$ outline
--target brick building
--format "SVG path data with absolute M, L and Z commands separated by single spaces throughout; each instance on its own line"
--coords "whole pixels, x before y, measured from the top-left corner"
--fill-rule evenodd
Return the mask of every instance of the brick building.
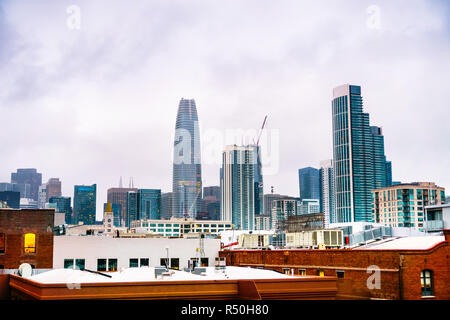
M 449 252 L 450 230 L 444 230 L 445 237 L 437 237 L 435 243 L 423 250 L 432 238 L 422 237 L 423 245 L 412 249 L 407 246 L 399 246 L 399 249 L 387 249 L 387 246 L 381 246 L 377 249 L 373 248 L 363 249 L 307 250 L 239 250 L 221 251 L 220 256 L 226 258 L 227 265 L 240 266 L 247 266 L 274 270 L 286 273 L 293 273 L 299 275 L 315 275 L 336 277 L 338 284 L 338 298 L 345 299 L 387 299 L 416 300 L 429 299 L 446 300 L 450 299 L 450 287 Z M 413 239 L 403 238 L 400 242 L 405 243 Z M 379 282 L 375 281 L 377 276 Z
M 17 210 L 11 209 L 0 209 L 0 269 L 17 269 L 23 263 L 29 263 L 33 268 L 40 269 L 51 269 L 53 266 L 53 239 L 54 217 L 54 209 L 49 209 L 42 210 L 26 209 Z

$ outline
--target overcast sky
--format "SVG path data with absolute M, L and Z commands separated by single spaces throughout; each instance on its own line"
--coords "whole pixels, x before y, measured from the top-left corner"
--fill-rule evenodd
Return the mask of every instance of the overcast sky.
M 195 98 L 202 133 L 203 171 L 203 186 L 219 185 L 220 154 L 227 142 L 224 137 L 237 130 L 258 130 L 267 113 L 266 138 L 262 139 L 263 161 L 270 160 L 264 179 L 266 194 L 273 185 L 276 193 L 298 196 L 298 169 L 307 166 L 319 167 L 320 161 L 332 158 L 331 103 L 333 87 L 346 83 L 361 85 L 365 112 L 369 112 L 371 124 L 383 127 L 387 159 L 393 162 L 393 181 L 431 181 L 450 189 L 450 109 L 448 96 L 450 88 L 450 6 L 447 1 L 416 0 L 394 1 L 331 0 L 327 1 L 274 0 L 96 1 L 40 1 L 0 0 L 0 182 L 10 182 L 10 173 L 19 168 L 37 168 L 43 175 L 43 181 L 56 176 L 62 180 L 63 195 L 73 197 L 74 184 L 98 184 L 97 219 L 101 219 L 107 188 L 118 186 L 121 175 L 126 187 L 132 175 L 136 187 L 171 191 L 173 140 L 177 108 L 180 98 Z

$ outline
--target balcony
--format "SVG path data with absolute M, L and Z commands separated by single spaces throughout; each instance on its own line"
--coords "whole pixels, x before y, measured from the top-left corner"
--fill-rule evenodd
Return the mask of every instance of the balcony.
M 424 222 L 424 229 L 427 231 L 442 231 L 443 229 L 443 220 L 430 220 Z

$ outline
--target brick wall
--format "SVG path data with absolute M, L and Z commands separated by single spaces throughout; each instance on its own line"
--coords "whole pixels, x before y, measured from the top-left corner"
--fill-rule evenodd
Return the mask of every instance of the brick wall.
M 337 277 L 337 271 L 344 271 L 344 278 L 338 278 L 338 297 L 345 299 L 422 299 L 420 280 L 420 274 L 423 269 L 431 269 L 434 273 L 434 299 L 450 299 L 449 284 L 450 279 L 449 270 L 449 242 L 444 242 L 429 250 L 349 250 L 345 249 L 337 250 L 257 250 L 237 251 L 233 250 L 220 252 L 220 257 L 226 257 L 227 265 L 261 267 L 282 272 L 284 268 L 294 269 L 294 274 L 299 275 L 299 269 L 306 269 L 306 275 L 317 275 L 322 270 L 325 276 Z M 369 288 L 367 282 L 374 272 L 368 272 L 368 266 L 377 266 L 380 274 L 380 288 Z
M 39 269 L 47 269 L 53 267 L 53 238 L 54 216 L 54 210 L 38 210 L 24 209 L 20 210 L 4 209 L 0 209 L 0 233 L 5 234 L 5 252 L 0 254 L 0 264 L 5 269 L 17 269 L 23 263 L 28 263 Z M 36 236 L 36 253 L 25 253 L 24 246 L 24 235 L 27 233 L 34 233 Z

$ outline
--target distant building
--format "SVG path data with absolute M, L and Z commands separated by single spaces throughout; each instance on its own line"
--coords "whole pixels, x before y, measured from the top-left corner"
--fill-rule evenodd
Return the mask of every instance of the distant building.
M 143 232 L 150 232 L 159 234 L 163 236 L 172 237 L 180 237 L 187 234 L 195 233 L 218 234 L 223 231 L 232 229 L 231 221 L 211 220 L 206 221 L 189 218 L 186 219 L 182 218 L 173 218 L 168 220 L 159 220 L 145 219 L 134 221 L 131 224 L 130 229 L 135 230 L 136 233 Z
M 218 199 L 220 201 L 221 196 L 220 187 L 221 186 L 208 186 L 203 188 L 203 196 L 204 198 L 209 197 L 214 197 Z
M 428 233 L 440 233 L 447 229 L 450 230 L 450 202 L 445 204 L 433 205 L 429 206 L 425 206 L 425 212 L 424 231 Z
M 298 213 L 302 215 L 303 214 L 310 214 L 319 213 L 320 211 L 320 201 L 317 199 L 303 199 L 303 200 L 299 202 L 299 208 Z
M 21 208 L 20 207 L 20 192 L 10 191 L 0 191 L 0 201 L 4 202 L 5 203 L 7 207 L 17 209 Z
M 320 183 L 320 205 L 319 212 L 323 212 L 325 216 L 325 228 L 330 224 L 328 223 L 333 223 L 337 222 L 337 219 L 335 207 L 335 197 L 334 174 L 334 170 L 332 160 L 327 160 L 320 163 L 319 177 Z
M 73 223 L 73 219 L 71 203 L 71 197 L 64 197 L 60 196 L 58 197 L 52 197 L 49 199 L 49 203 L 52 204 L 56 204 L 56 210 L 54 210 L 58 213 L 64 213 L 65 215 L 65 220 L 66 224 L 71 224 Z
M 61 180 L 60 182 L 59 178 L 50 178 L 46 184 L 46 193 L 47 197 L 46 199 L 47 203 L 49 199 L 53 197 L 60 197 L 62 196 L 61 185 Z
M 291 216 L 287 218 L 286 225 L 286 231 L 291 233 L 294 232 L 298 232 L 316 230 L 320 230 L 325 228 L 325 215 L 322 213 L 315 213 L 313 214 L 304 214 L 295 216 Z
M 235 229 L 244 230 L 253 230 L 255 221 L 254 198 L 254 169 L 255 165 L 254 156 L 254 148 L 250 146 L 227 146 L 222 155 L 222 166 L 221 189 L 222 194 L 221 199 L 221 220 L 231 221 Z
M 371 200 L 371 190 L 382 187 L 387 187 L 387 177 L 393 174 L 385 172 L 392 166 L 387 164 L 384 149 L 384 139 L 381 128 L 370 126 L 369 113 L 363 113 L 363 103 L 360 86 L 346 84 L 333 89 L 332 111 L 333 156 L 336 196 L 336 210 L 338 222 L 349 222 L 370 221 L 372 204 Z
M 34 199 L 32 200 L 38 201 L 38 195 L 39 187 L 42 183 L 42 174 L 38 173 L 36 169 L 17 169 L 17 173 L 11 173 L 11 183 L 24 184 L 30 184 L 30 193 L 29 198 Z
M 38 209 L 38 201 L 28 198 L 21 198 L 20 201 L 20 209 Z
M 307 199 L 315 199 L 320 200 L 320 189 L 319 170 L 311 167 L 306 168 L 298 169 L 299 181 L 300 200 Z
M 109 213 L 111 211 L 105 211 L 110 209 L 108 207 L 108 204 L 109 203 L 111 208 L 113 214 L 112 216 L 113 222 L 113 226 L 116 227 L 121 227 L 121 214 L 122 210 L 121 205 L 116 203 L 111 203 L 109 202 L 107 203 L 104 203 L 104 212 L 108 212 Z M 103 222 L 105 219 L 106 218 L 103 218 Z
M 424 224 L 425 220 L 424 211 L 424 206 L 435 205 L 440 205 L 445 203 L 445 189 L 436 185 L 431 182 L 415 182 L 413 183 L 397 185 L 385 188 L 381 188 L 372 190 L 373 203 L 372 208 L 372 221 L 376 223 L 380 223 L 386 226 L 397 227 L 404 227 L 416 229 L 420 231 L 424 231 Z
M 30 198 L 31 196 L 31 186 L 30 184 L 22 183 L 0 183 L 0 191 L 10 191 L 19 192 L 21 198 Z
M 96 223 L 96 184 L 91 186 L 77 185 L 74 186 L 74 205 L 73 209 L 74 221 L 75 224 L 79 224 L 81 222 L 86 225 L 92 225 Z
M 115 204 L 120 205 L 121 210 L 120 215 L 120 225 L 115 225 L 118 226 L 127 226 L 128 217 L 127 216 L 127 193 L 131 191 L 136 191 L 139 189 L 135 188 L 126 188 L 121 187 L 117 188 L 109 188 L 107 191 L 107 201 L 111 203 L 111 204 Z M 113 205 L 113 209 L 114 211 L 114 207 Z
M 272 225 L 271 223 L 272 219 L 270 215 L 260 214 L 262 215 L 255 216 L 255 230 L 263 230 L 267 231 L 272 230 Z
M 271 229 L 278 230 L 285 230 L 285 224 L 289 217 L 298 215 L 298 205 L 299 201 L 297 198 L 289 197 L 285 197 L 285 198 L 273 200 L 272 203 L 271 227 Z
M 264 197 L 264 215 L 269 216 L 273 215 L 272 214 L 272 202 L 275 200 L 284 198 L 288 198 L 290 197 L 286 195 L 276 194 L 271 193 L 269 194 L 265 194 Z
M 148 219 L 161 219 L 161 190 L 157 189 L 139 189 L 136 192 L 132 191 L 128 192 L 127 214 L 128 218 L 128 228 L 131 222 L 135 220 Z
M 161 219 L 169 219 L 172 217 L 173 213 L 173 192 L 169 192 L 165 193 L 161 193 Z
M 186 217 L 195 218 L 201 210 L 202 188 L 201 163 L 200 137 L 199 124 L 195 100 L 191 99 L 181 99 L 178 108 L 176 123 L 174 144 L 173 175 L 173 216 L 179 218 Z

